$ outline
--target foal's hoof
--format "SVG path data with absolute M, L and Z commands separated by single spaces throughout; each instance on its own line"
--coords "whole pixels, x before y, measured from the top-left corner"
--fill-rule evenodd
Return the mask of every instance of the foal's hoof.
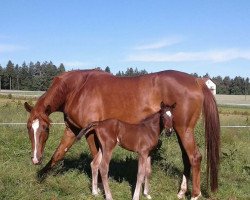
M 98 187 L 97 190 L 93 190 L 92 193 L 93 196 L 98 196 L 100 192 L 100 189 Z
M 192 199 L 190 200 L 198 200 L 200 196 L 201 198 L 202 195 L 200 191 L 200 194 L 198 196 L 190 198 Z
M 185 197 L 185 191 L 182 190 L 181 189 L 177 195 L 178 199 L 184 199 Z
M 148 194 L 144 194 L 144 196 L 148 199 L 152 199 L 151 195 Z

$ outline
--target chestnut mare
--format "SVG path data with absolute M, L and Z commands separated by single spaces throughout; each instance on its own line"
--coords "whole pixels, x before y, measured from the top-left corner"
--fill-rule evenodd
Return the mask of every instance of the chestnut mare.
M 46 93 L 40 97 L 34 107 L 30 106 L 26 101 L 25 108 L 30 114 L 27 124 L 28 131 L 32 146 L 32 162 L 40 165 L 46 141 L 48 137 L 50 121 L 48 116 L 53 112 L 58 111 L 63 112 L 66 126 L 64 134 L 60 143 L 53 155 L 51 159 L 44 168 L 44 172 L 48 171 L 60 160 L 62 160 L 65 154 L 76 140 L 76 136 L 82 128 L 86 127 L 90 123 L 96 121 L 102 121 L 106 119 L 113 118 L 129 123 L 134 124 L 138 123 L 143 119 L 159 110 L 161 101 L 168 105 L 176 104 L 173 114 L 175 117 L 174 122 L 174 128 L 177 134 L 182 152 L 182 156 L 184 167 L 183 176 L 178 198 L 183 198 L 187 190 L 187 182 L 190 177 L 190 169 L 192 169 L 192 198 L 196 200 L 201 193 L 200 186 L 201 155 L 196 144 L 194 136 L 194 129 L 202 111 L 204 117 L 205 127 L 207 167 L 207 176 L 210 180 L 210 185 L 212 192 L 218 189 L 219 150 L 220 142 L 220 125 L 218 111 L 215 99 L 213 95 L 203 80 L 182 72 L 174 71 L 165 71 L 134 77 L 117 77 L 105 72 L 94 70 L 83 70 L 66 72 L 54 78 L 52 84 Z M 98 153 L 98 149 L 94 134 L 88 134 L 87 141 L 93 157 Z
M 97 182 L 98 180 L 98 168 L 101 175 L 106 198 L 108 200 L 113 200 L 111 193 L 108 182 L 108 177 L 109 165 L 111 158 L 113 150 L 117 144 L 126 149 L 135 152 L 139 154 L 138 170 L 136 187 L 134 193 L 133 200 L 139 200 L 141 186 L 145 179 L 144 191 L 143 193 L 149 200 L 152 197 L 149 194 L 149 178 L 151 174 L 151 158 L 149 154 L 156 146 L 158 142 L 160 134 L 164 128 L 165 132 L 172 132 L 173 118 L 172 112 L 175 105 L 169 106 L 165 105 L 162 101 L 160 111 L 150 116 L 143 120 L 138 124 L 129 124 L 116 119 L 109 119 L 102 121 L 98 122 L 94 122 L 89 125 L 78 134 L 77 139 L 81 139 L 82 135 L 86 135 L 89 131 L 94 130 L 98 138 L 100 144 L 100 148 L 98 154 L 96 155 L 91 163 L 92 175 L 92 194 L 97 196 L 98 192 Z

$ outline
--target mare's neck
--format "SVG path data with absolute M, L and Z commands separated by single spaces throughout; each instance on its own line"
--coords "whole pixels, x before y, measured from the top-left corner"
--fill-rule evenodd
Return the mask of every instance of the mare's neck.
M 63 111 L 63 107 L 66 100 L 66 87 L 64 90 L 60 89 L 57 87 L 50 87 L 47 92 L 44 93 L 38 100 L 35 106 L 35 107 L 38 112 L 42 112 L 47 114 L 48 115 L 49 115 L 54 112 L 59 111 Z

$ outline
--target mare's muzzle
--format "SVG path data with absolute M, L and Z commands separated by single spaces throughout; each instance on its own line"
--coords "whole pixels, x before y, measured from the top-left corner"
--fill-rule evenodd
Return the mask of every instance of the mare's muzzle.
M 40 165 L 42 162 L 42 157 L 38 157 L 38 158 L 35 157 L 31 157 L 32 163 L 35 165 Z

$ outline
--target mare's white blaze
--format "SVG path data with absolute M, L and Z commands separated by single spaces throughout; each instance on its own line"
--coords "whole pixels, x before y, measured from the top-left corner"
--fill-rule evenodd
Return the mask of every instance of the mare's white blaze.
M 181 188 L 177 196 L 178 196 L 178 199 L 181 199 L 185 197 L 185 194 L 187 190 L 187 180 L 184 174 L 183 176 L 182 183 L 181 184 Z
M 170 118 L 172 115 L 173 114 L 169 111 L 166 111 L 166 113 Z
M 34 146 L 33 159 L 32 159 L 35 164 L 39 162 L 37 156 L 37 145 L 39 141 L 38 140 L 37 135 L 37 131 L 39 127 L 39 121 L 40 120 L 37 119 L 33 120 L 32 126 L 34 134 L 34 144 L 35 142 Z

